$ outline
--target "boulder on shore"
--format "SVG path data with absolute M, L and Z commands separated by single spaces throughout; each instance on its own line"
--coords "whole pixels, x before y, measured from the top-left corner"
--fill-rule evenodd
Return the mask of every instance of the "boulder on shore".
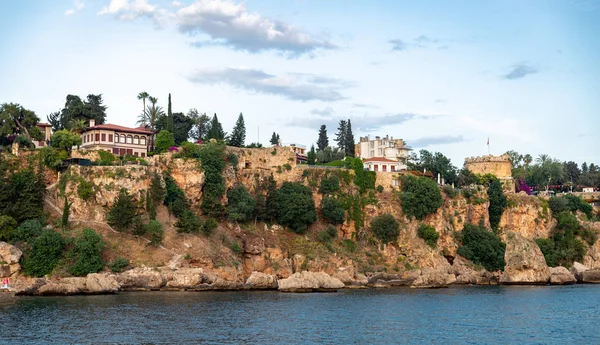
M 544 256 L 536 242 L 532 239 L 528 239 L 517 233 L 510 232 L 507 237 L 507 245 L 505 255 L 505 259 L 506 263 L 504 271 L 500 277 L 500 284 L 518 284 L 522 285 L 537 284 L 547 284 L 550 279 L 550 270 L 546 263 Z
M 0 261 L 8 265 L 18 264 L 21 257 L 22 253 L 19 249 L 5 242 L 0 242 Z
M 582 282 L 585 283 L 589 283 L 600 284 L 600 269 L 591 269 L 583 272 L 582 277 Z
M 488 271 L 483 268 L 476 269 L 472 263 L 464 257 L 457 255 L 454 259 L 452 266 L 453 273 L 456 277 L 454 284 L 488 285 L 498 285 L 498 275 Z
M 277 289 L 278 285 L 277 276 L 273 275 L 266 274 L 261 272 L 253 271 L 250 276 L 246 281 L 246 285 L 253 289 Z
M 115 293 L 119 290 L 120 286 L 116 279 L 115 274 L 99 273 L 95 273 L 93 274 L 88 274 L 86 278 L 86 289 L 85 293 L 92 294 L 108 294 Z
M 574 262 L 570 270 L 570 271 L 574 276 L 576 278 L 577 282 L 582 282 L 583 280 L 583 273 L 589 269 L 589 268 L 582 264 L 578 262 Z
M 63 295 L 71 295 L 82 294 L 86 292 L 86 277 L 71 277 L 69 278 L 63 278 L 59 280 L 54 280 L 48 281 L 38 289 L 36 295 L 46 296 Z
M 566 268 L 561 266 L 556 267 L 551 267 L 550 270 L 551 275 L 550 280 L 551 285 L 565 285 L 574 284 L 578 281 L 573 274 Z
M 147 267 L 139 267 L 126 271 L 117 275 L 117 281 L 123 290 L 158 290 L 166 285 L 166 280 L 160 271 Z
M 456 277 L 454 274 L 450 274 L 443 272 L 430 272 L 420 276 L 412 283 L 411 288 L 444 288 L 453 283 L 456 282 Z
M 167 272 L 163 274 L 167 282 L 166 287 L 170 289 L 189 289 L 198 287 L 199 285 L 203 283 L 204 271 L 202 268 L 179 268 L 179 269 Z
M 278 290 L 285 292 L 321 292 L 336 291 L 344 287 L 344 284 L 338 279 L 332 277 L 326 273 L 322 272 L 313 272 L 304 271 L 295 273 L 289 277 L 278 281 Z

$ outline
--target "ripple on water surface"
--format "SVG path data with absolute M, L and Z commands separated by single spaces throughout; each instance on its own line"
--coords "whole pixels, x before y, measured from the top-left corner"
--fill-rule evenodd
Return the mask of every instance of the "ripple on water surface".
M 564 287 L 455 287 L 437 290 L 392 289 L 378 290 L 347 290 L 336 293 L 314 294 L 287 294 L 275 292 L 168 292 L 128 293 L 104 296 L 40 297 L 16 297 L 0 296 L 1 328 L 1 344 L 299 344 L 543 344 L 600 344 L 596 325 L 600 319 L 600 286 L 577 285 Z

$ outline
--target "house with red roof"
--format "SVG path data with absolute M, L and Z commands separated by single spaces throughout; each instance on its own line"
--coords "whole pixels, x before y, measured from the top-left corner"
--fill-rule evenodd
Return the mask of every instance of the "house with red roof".
M 399 160 L 397 160 L 381 157 L 374 157 L 368 158 L 363 160 L 363 164 L 364 168 L 371 171 L 380 172 L 398 172 L 407 168 L 402 165 Z
M 36 126 L 41 130 L 44 135 L 44 139 L 39 141 L 35 140 L 34 139 L 33 143 L 35 146 L 35 148 L 39 148 L 47 146 L 51 139 L 52 135 L 51 125 L 47 123 L 38 123 Z
M 131 128 L 112 124 L 102 124 L 96 125 L 95 120 L 91 119 L 88 127 L 81 132 L 82 143 L 79 148 L 87 150 L 101 150 L 110 152 L 116 155 L 128 155 L 138 157 L 146 157 L 148 152 L 148 146 L 151 141 L 154 132 L 149 130 L 144 127 Z

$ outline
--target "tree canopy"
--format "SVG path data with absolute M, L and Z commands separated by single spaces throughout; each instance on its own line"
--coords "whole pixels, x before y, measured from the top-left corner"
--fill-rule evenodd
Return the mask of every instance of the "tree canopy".
M 218 141 L 220 141 L 225 140 L 226 136 L 226 134 L 223 130 L 222 125 L 219 121 L 216 113 L 214 115 L 211 120 L 210 124 L 210 128 L 208 130 L 206 138 L 207 140 L 214 139 Z
M 319 132 L 317 144 L 317 150 L 320 151 L 324 150 L 325 148 L 329 146 L 329 138 L 328 140 L 326 125 L 321 125 Z
M 26 109 L 19 104 L 9 103 L 0 104 L 0 144 L 4 143 L 9 144 L 9 137 L 15 137 L 21 135 L 30 140 L 43 140 L 44 136 L 41 130 L 36 126 L 39 121 L 39 119 L 33 111 Z
M 63 149 L 67 151 L 71 151 L 72 147 L 81 145 L 82 141 L 80 135 L 71 131 L 65 129 L 54 132 L 51 139 L 51 146 L 59 149 Z
M 244 114 L 240 113 L 228 141 L 228 145 L 238 147 L 243 147 L 245 143 L 246 133 L 246 129 L 244 121 L 243 115 Z
M 49 122 L 52 126 L 53 131 L 57 131 L 63 129 L 70 129 L 79 130 L 85 128 L 88 124 L 90 119 L 94 119 L 96 124 L 101 124 L 105 123 L 107 107 L 103 105 L 102 94 L 89 94 L 85 100 L 82 100 L 78 95 L 67 95 L 65 104 L 62 110 L 58 112 L 52 113 L 47 117 Z

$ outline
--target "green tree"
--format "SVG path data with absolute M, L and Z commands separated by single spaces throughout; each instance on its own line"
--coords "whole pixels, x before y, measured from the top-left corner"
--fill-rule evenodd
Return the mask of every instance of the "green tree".
M 156 220 L 156 205 L 149 190 L 146 193 L 146 211 L 150 220 Z
M 222 141 L 225 140 L 226 134 L 223 130 L 222 126 L 218 119 L 217 114 L 214 114 L 214 115 L 210 123 L 210 128 L 208 131 L 207 136 L 207 140 L 214 139 L 218 141 Z
M 73 203 L 69 203 L 66 196 L 64 198 L 64 203 L 62 217 L 61 224 L 64 230 L 69 228 L 69 226 L 70 208 L 72 204 Z
M 345 220 L 345 211 L 341 203 L 337 200 L 331 197 L 326 197 L 322 199 L 321 206 L 321 213 L 324 219 L 328 222 L 335 225 L 343 224 Z
M 147 223 L 145 227 L 146 229 L 146 233 L 150 235 L 150 245 L 158 245 L 162 242 L 164 234 L 163 227 L 161 223 L 155 220 L 150 220 L 148 224 Z
M 79 134 L 72 132 L 68 130 L 60 130 L 53 133 L 51 140 L 52 147 L 69 151 L 75 146 L 79 146 L 82 142 L 81 137 Z
M 173 122 L 171 126 L 173 131 L 167 129 L 169 126 L 169 116 L 160 116 L 156 123 L 156 130 L 160 132 L 162 130 L 167 130 L 172 133 L 173 133 L 175 145 L 181 145 L 187 142 L 190 136 L 190 132 L 191 132 L 194 125 L 194 120 L 190 117 L 186 116 L 185 114 L 180 112 L 176 112 L 171 115 L 171 119 Z
M 421 224 L 418 229 L 417 233 L 419 237 L 423 239 L 426 243 L 428 245 L 432 248 L 436 248 L 438 239 L 439 239 L 439 234 L 435 229 L 434 227 L 425 224 Z
M 488 209 L 490 225 L 493 229 L 497 229 L 500 222 L 500 220 L 505 208 L 507 207 L 507 199 L 503 192 L 502 186 L 499 180 L 496 179 L 490 183 L 488 190 L 488 194 L 490 202 Z
M 108 224 L 117 230 L 123 232 L 131 228 L 137 215 L 137 210 L 136 203 L 126 189 L 121 189 L 117 198 L 114 203 L 109 209 L 107 216 Z
M 459 187 L 463 187 L 471 185 L 476 183 L 477 181 L 476 175 L 466 168 L 462 168 L 459 173 L 457 177 L 457 186 Z
M 472 224 L 465 224 L 460 236 L 461 245 L 458 250 L 458 254 L 468 259 L 474 263 L 481 265 L 489 271 L 503 270 L 505 265 L 504 259 L 506 246 L 497 235 L 481 226 L 476 226 Z
M 338 160 L 341 160 L 345 158 L 345 153 L 344 151 L 340 151 L 337 147 L 333 148 L 329 146 L 323 149 L 316 152 L 316 157 L 320 164 L 321 163 L 327 163 Z
M 317 143 L 317 150 L 320 151 L 324 150 L 325 148 L 329 146 L 329 141 L 328 139 L 326 125 L 321 125 L 321 126 L 319 130 L 319 135 Z
M 352 130 L 351 120 L 349 119 L 348 118 L 346 126 L 345 143 L 345 152 L 346 156 L 353 157 L 355 156 L 355 143 L 354 136 Z
M 9 216 L 4 215 L 0 215 L 0 241 L 7 241 L 11 240 L 14 231 L 17 226 L 17 223 L 15 219 Z
M 58 119 L 55 112 L 52 116 L 48 116 L 48 121 L 52 124 L 54 132 L 55 131 L 66 129 L 71 129 L 80 130 L 88 124 L 92 118 L 96 124 L 103 124 L 105 121 L 107 107 L 103 105 L 102 95 L 89 94 L 86 100 L 82 100 L 79 96 L 67 94 L 65 105 L 60 112 Z
M 238 147 L 243 147 L 245 142 L 246 134 L 246 130 L 243 115 L 241 112 L 230 136 L 228 141 L 228 145 Z
M 314 145 L 311 145 L 311 148 L 307 155 L 307 161 L 308 165 L 315 165 L 316 159 L 316 155 L 317 157 L 315 150 Z
M 396 241 L 400 233 L 398 221 L 390 214 L 385 214 L 375 217 L 371 222 L 370 226 L 375 236 L 384 243 L 386 244 L 390 242 Z
M 84 228 L 81 234 L 74 239 L 72 249 L 70 250 L 69 257 L 73 264 L 69 268 L 70 273 L 76 276 L 83 276 L 101 271 L 104 267 L 104 263 L 102 257 L 102 252 L 105 246 L 105 244 L 101 236 L 91 229 L 87 228 Z
M 340 120 L 337 130 L 339 131 L 336 134 L 335 132 L 336 138 L 334 139 L 337 143 L 338 147 L 340 151 L 345 152 L 346 152 L 346 147 L 347 139 L 346 141 L 347 129 L 347 121 L 345 120 Z
M 416 162 L 411 162 L 408 167 L 412 170 L 421 171 L 425 170 L 433 173 L 435 179 L 437 179 L 438 174 L 449 184 L 456 182 L 457 174 L 457 168 L 451 163 L 450 159 L 443 155 L 442 153 L 438 152 L 433 153 L 426 150 L 420 150 L 418 158 Z
M 205 175 L 205 182 L 203 192 L 203 199 L 201 207 L 204 213 L 212 217 L 220 217 L 223 213 L 223 207 L 221 203 L 221 199 L 225 193 L 226 189 L 222 174 L 226 164 L 225 159 L 226 158 L 225 147 L 222 143 L 208 143 L 201 148 L 200 153 L 200 159 Z
M 427 215 L 435 213 L 442 205 L 443 201 L 440 190 L 434 181 L 428 178 L 422 177 L 416 177 L 408 175 L 401 178 L 402 192 L 400 196 L 403 211 L 408 216 L 421 220 L 427 216 Z
M 43 207 L 44 194 L 46 187 L 43 178 L 42 172 L 37 172 L 31 168 L 27 168 L 16 172 L 9 176 L 4 173 L 0 174 L 0 215 L 5 215 L 10 216 L 20 223 L 28 219 L 42 218 L 44 216 Z
M 0 142 L 7 140 L 8 137 L 12 135 L 22 135 L 30 141 L 33 140 L 44 140 L 44 135 L 37 126 L 39 119 L 33 111 L 26 109 L 19 104 L 9 103 L 0 104 Z
M 164 200 L 166 191 L 161 179 L 158 173 L 155 171 L 152 176 L 152 177 L 150 185 L 150 196 L 156 205 L 157 204 L 161 204 Z
M 168 102 L 167 119 L 167 123 L 166 130 L 170 131 L 168 132 L 174 133 L 174 122 L 172 110 L 171 94 L 169 92 L 168 98 Z M 187 136 L 186 139 L 187 141 Z
M 272 136 L 270 140 L 270 143 L 273 145 L 278 145 L 279 143 L 279 135 L 274 132 L 273 132 Z
M 315 206 L 311 190 L 307 187 L 299 183 L 291 182 L 284 182 L 280 189 L 278 190 L 276 199 L 277 209 L 277 220 L 279 224 L 289 227 L 293 232 L 300 233 L 304 233 L 309 225 L 316 221 L 316 215 Z
M 206 140 L 207 133 L 210 128 L 210 118 L 205 113 L 200 115 L 197 109 L 194 108 L 189 110 L 187 116 L 192 119 L 193 124 L 192 128 L 190 132 L 190 136 L 196 141 L 202 140 L 202 141 Z
M 175 144 L 174 135 L 170 132 L 166 130 L 162 130 L 157 135 L 155 151 L 159 153 L 167 152 L 169 148 L 170 147 L 175 146 Z
M 319 193 L 324 194 L 331 194 L 338 191 L 340 188 L 340 182 L 338 177 L 334 175 L 330 175 L 329 177 L 322 178 L 320 183 L 319 186 Z
M 243 185 L 238 185 L 228 190 L 227 194 L 228 202 L 227 208 L 228 216 L 231 221 L 243 222 L 251 220 L 253 216 L 256 204 L 255 198 L 252 198 L 246 189 Z
M 12 237 L 12 241 L 16 241 L 29 242 L 34 239 L 40 236 L 45 225 L 38 219 L 31 219 L 25 221 L 19 225 L 19 227 L 13 232 Z
M 174 225 L 179 233 L 197 233 L 202 231 L 203 226 L 200 218 L 193 213 L 192 211 L 188 210 L 184 210 L 178 218 L 177 222 Z
M 26 249 L 22 261 L 22 268 L 24 273 L 33 277 L 42 277 L 47 274 L 51 273 L 58 264 L 62 256 L 62 251 L 65 245 L 65 241 L 60 234 L 50 230 L 44 230 L 39 237 L 32 241 L 31 247 Z

